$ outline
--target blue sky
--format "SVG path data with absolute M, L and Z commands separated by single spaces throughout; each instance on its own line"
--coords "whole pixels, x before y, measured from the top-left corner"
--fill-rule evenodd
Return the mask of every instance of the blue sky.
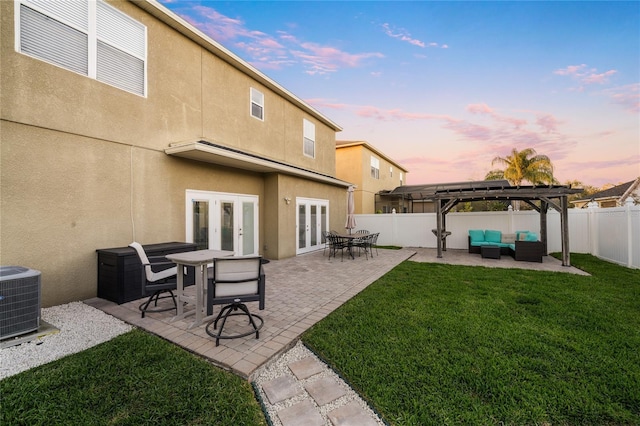
M 578 180 L 592 186 L 627 182 L 640 176 L 640 2 L 566 2 L 348 1 L 211 1 L 161 0 L 161 3 L 330 118 L 344 129 L 336 135 L 338 140 L 365 140 L 408 169 L 407 184 L 482 180 L 491 167 L 493 157 L 509 155 L 512 149 L 532 148 L 552 159 L 558 181 Z

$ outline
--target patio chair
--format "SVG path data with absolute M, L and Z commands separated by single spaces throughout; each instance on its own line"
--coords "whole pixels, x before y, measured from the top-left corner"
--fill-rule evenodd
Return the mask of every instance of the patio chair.
M 368 232 L 370 231 L 364 230 L 359 230 L 354 234 L 362 234 L 362 237 L 356 238 L 351 241 L 352 248 L 357 248 L 359 257 L 361 254 L 363 250 L 368 261 L 368 257 L 370 248 L 370 241 L 373 235 Z
M 142 294 L 150 297 L 138 307 L 141 312 L 141 317 L 144 318 L 146 312 L 162 312 L 176 309 L 177 314 L 177 305 L 175 296 L 173 293 L 177 286 L 177 268 L 173 262 L 169 262 L 164 256 L 153 256 L 149 257 L 140 243 L 136 242 L 132 242 L 129 246 L 135 250 L 142 264 Z M 158 308 L 158 300 L 172 298 L 173 306 Z M 155 267 L 157 272 L 153 272 Z M 153 301 L 153 307 L 150 306 Z
M 350 246 L 351 242 L 349 238 L 342 237 L 338 235 L 333 234 L 329 234 L 330 247 L 329 260 L 333 254 L 334 259 L 335 258 L 338 250 L 342 251 L 341 252 L 341 260 L 343 262 L 344 250 L 350 250 Z
M 213 311 L 213 305 L 225 305 L 214 320 L 209 321 L 205 329 L 206 333 L 215 339 L 218 347 L 220 339 L 231 339 L 243 337 L 255 333 L 257 339 L 264 322 L 262 317 L 250 312 L 245 303 L 255 301 L 259 302 L 259 310 L 263 310 L 265 306 L 265 277 L 262 271 L 262 256 L 252 256 L 250 257 L 234 257 L 214 259 L 212 273 L 208 280 L 207 291 L 207 315 L 211 315 Z M 227 319 L 232 316 L 247 316 L 249 331 L 242 330 L 231 334 L 223 334 L 224 329 Z M 218 330 L 218 323 L 221 319 L 222 322 Z
M 328 236 L 329 238 L 330 232 L 328 231 L 322 231 L 322 238 L 324 243 L 323 256 L 324 256 L 327 249 L 330 248 L 330 242 Z
M 371 235 L 368 242 L 369 249 L 372 256 L 373 258 L 373 248 L 377 249 L 376 250 L 376 255 L 378 255 L 377 241 L 379 234 L 380 233 L 373 233 L 375 234 L 371 234 Z

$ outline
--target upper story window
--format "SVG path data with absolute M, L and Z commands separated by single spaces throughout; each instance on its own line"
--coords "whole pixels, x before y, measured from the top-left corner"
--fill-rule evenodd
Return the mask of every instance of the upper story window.
M 403 184 L 403 174 L 401 171 L 400 176 L 400 186 L 404 185 Z
M 379 179 L 380 170 L 380 163 L 379 159 L 372 156 L 371 159 L 371 177 L 375 179 Z
M 53 64 L 119 88 L 146 97 L 146 80 L 147 30 L 145 26 L 102 1 L 77 0 L 72 1 L 24 0 L 17 0 L 15 9 L 16 17 L 16 51 Z
M 303 149 L 304 155 L 310 157 L 315 158 L 315 124 L 303 118 Z
M 390 176 L 391 177 L 393 177 L 393 167 L 390 166 L 389 170 Z
M 251 111 L 251 116 L 264 121 L 264 95 L 259 91 L 251 87 L 250 92 L 251 103 L 250 107 Z

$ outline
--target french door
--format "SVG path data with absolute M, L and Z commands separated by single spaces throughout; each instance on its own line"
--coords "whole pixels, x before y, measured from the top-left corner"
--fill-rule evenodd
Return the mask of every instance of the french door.
M 324 200 L 303 198 L 297 198 L 296 203 L 297 215 L 296 232 L 297 238 L 296 253 L 300 254 L 316 250 L 323 248 L 325 242 L 322 236 L 322 232 L 328 230 L 329 219 L 328 208 L 329 204 L 328 200 Z
M 259 255 L 258 237 L 259 225 L 258 217 L 258 197 L 250 195 L 191 190 L 186 190 L 186 241 L 197 244 L 198 249 L 231 250 L 237 255 Z

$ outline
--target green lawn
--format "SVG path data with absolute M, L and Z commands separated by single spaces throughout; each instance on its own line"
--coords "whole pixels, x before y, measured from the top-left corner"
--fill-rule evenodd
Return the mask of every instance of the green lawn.
M 591 256 L 572 254 L 572 264 L 591 273 L 590 277 L 570 274 L 404 262 L 308 331 L 303 337 L 304 342 L 338 371 L 389 423 L 398 425 L 495 424 L 524 425 L 573 425 L 640 424 L 640 272 L 601 261 Z
M 87 350 L 4 379 L 0 383 L 0 425 L 207 425 L 267 425 L 260 406 L 255 399 L 251 385 L 244 379 L 222 370 L 180 348 L 157 337 L 139 330 L 135 330 Z
M 404 262 L 304 334 L 303 341 L 332 365 L 392 425 L 500 424 L 521 425 L 640 425 L 640 271 L 620 267 L 589 256 L 572 254 L 572 264 L 591 273 L 592 277 L 534 271 L 498 269 Z M 250 384 L 155 336 L 135 330 L 100 345 L 0 381 L 0 425 L 267 425 Z

